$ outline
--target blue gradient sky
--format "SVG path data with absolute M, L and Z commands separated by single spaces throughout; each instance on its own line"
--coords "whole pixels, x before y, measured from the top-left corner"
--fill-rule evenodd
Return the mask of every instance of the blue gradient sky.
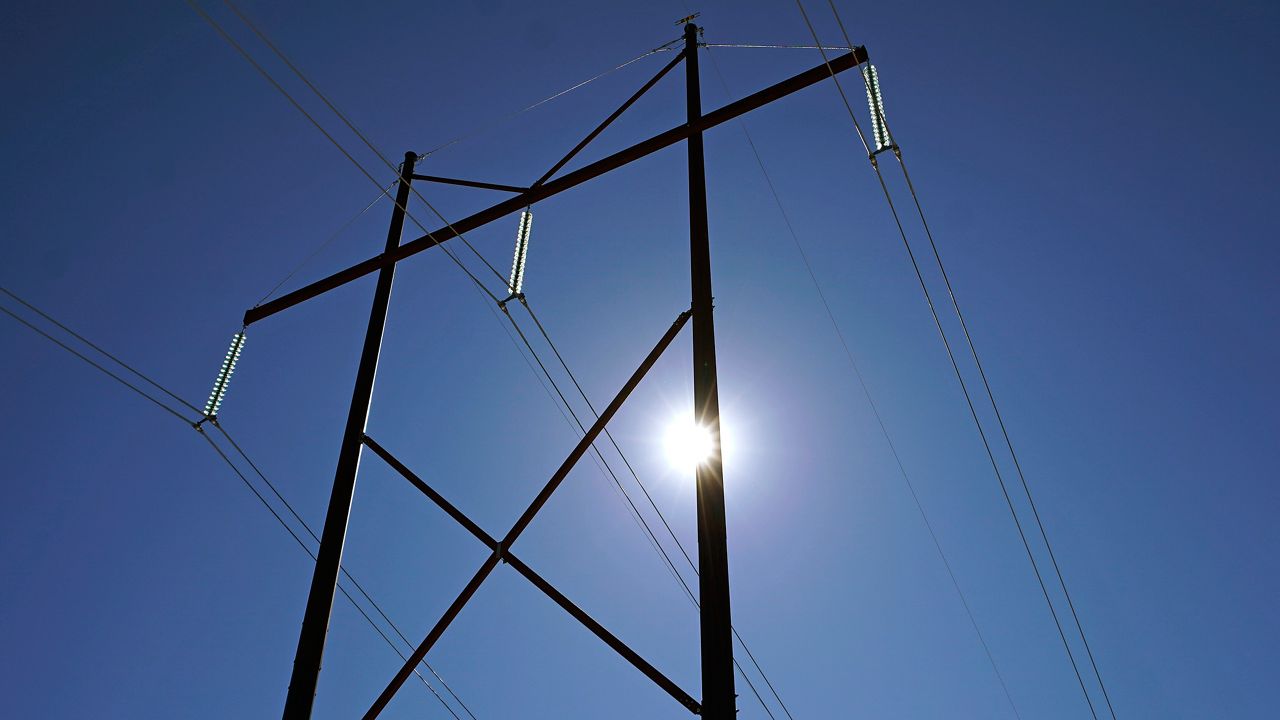
M 1120 718 L 1272 718 L 1277 700 L 1277 400 L 1277 96 L 1269 44 L 1280 19 L 1269 3 L 839 3 L 847 25 L 878 63 L 888 108 Z M 2 283 L 199 402 L 243 311 L 375 195 L 372 185 L 182 2 L 119 7 L 11 6 L 0 34 Z M 282 705 L 311 569 L 307 558 L 192 430 L 6 318 L 0 322 L 5 502 L 0 503 L 0 689 L 11 717 L 274 717 Z M 737 125 L 706 135 L 735 620 L 796 718 L 1013 718 Z M 1024 719 L 1084 718 L 1085 707 L 891 220 L 833 87 L 826 83 L 753 113 L 746 120 Z M 248 10 L 389 156 L 430 149 L 677 36 L 684 5 L 593 3 L 245 3 Z M 494 534 L 505 532 L 575 439 L 466 278 L 435 250 L 400 265 L 368 431 Z M 536 206 L 526 293 L 593 398 L 604 404 L 688 300 L 685 153 L 676 146 Z M 429 657 L 479 718 L 680 717 L 684 711 L 507 568 L 499 568 Z M 221 417 L 308 521 L 321 525 L 373 283 L 367 278 L 254 326 Z M 519 541 L 519 555 L 680 684 L 698 696 L 696 616 L 600 472 L 584 462 Z M 486 551 L 374 457 L 364 457 L 345 561 L 416 643 L 482 561 Z M 530 182 L 662 65 L 659 54 L 427 159 L 420 170 L 516 184 Z M 666 463 L 659 439 L 690 396 L 687 335 L 677 342 L 617 418 L 614 433 L 686 545 L 695 543 L 692 478 Z M 348 718 L 364 710 L 400 662 L 341 597 L 336 603 L 315 717 Z M 701 3 L 708 41 L 806 43 L 810 37 L 793 3 Z M 682 122 L 684 89 L 678 70 L 596 142 L 575 166 Z M 817 64 L 814 51 L 714 50 L 734 97 Z M 384 200 L 299 272 L 291 288 L 378 252 L 390 211 Z M 493 201 L 488 191 L 420 187 L 451 219 Z M 448 717 L 416 680 L 402 690 L 385 717 Z M 502 269 L 508 261 L 515 216 L 467 236 Z M 704 53 L 704 108 L 727 100 Z M 807 6 L 827 42 L 839 33 L 824 4 Z M 742 718 L 766 717 L 740 682 Z

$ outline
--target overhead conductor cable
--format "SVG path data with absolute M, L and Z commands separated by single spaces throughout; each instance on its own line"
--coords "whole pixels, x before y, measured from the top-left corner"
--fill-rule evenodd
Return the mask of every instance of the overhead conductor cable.
M 522 292 L 522 288 L 525 271 L 527 254 L 532 222 L 532 214 L 530 209 L 525 209 L 521 214 L 513 257 L 513 264 L 508 285 L 508 289 L 511 297 L 519 296 Z
M 225 397 L 229 382 L 234 371 L 246 339 L 245 331 L 241 330 L 235 333 L 216 378 L 215 382 L 204 409 L 205 417 L 215 417 Z

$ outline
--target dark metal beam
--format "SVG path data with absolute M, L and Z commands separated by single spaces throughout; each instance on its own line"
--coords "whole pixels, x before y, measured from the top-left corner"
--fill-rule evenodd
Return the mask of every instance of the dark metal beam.
M 706 184 L 702 130 L 691 133 L 687 141 L 690 235 L 690 256 L 694 421 L 698 427 L 705 428 L 712 440 L 710 456 L 695 466 L 698 543 L 700 623 L 703 716 L 709 720 L 735 720 L 736 712 L 724 494 L 720 445 L 720 426 Z M 687 110 L 689 127 L 700 127 L 701 107 L 699 68 L 697 55 L 698 29 L 694 23 L 685 25 Z
M 362 440 L 368 415 L 393 282 L 395 266 L 389 263 L 381 268 L 378 278 L 332 489 L 305 611 L 283 714 L 284 720 L 309 720 L 312 711 L 348 525 L 362 445 Z M 416 156 L 407 152 L 401 169 L 396 198 L 386 242 L 388 252 L 397 247 L 400 242 Z
M 498 549 L 493 552 L 403 665 L 364 716 L 365 720 L 376 718 L 422 660 L 501 559 L 504 549 L 511 547 L 598 436 L 689 319 L 690 312 L 681 313 L 618 393 L 597 419 L 509 531 L 498 544 Z
M 531 187 L 539 187 L 571 160 L 574 156 L 584 148 L 673 68 L 678 63 L 683 59 L 684 53 L 680 52 L 652 78 L 629 98 L 560 160 L 537 180 L 533 183 Z
M 502 551 L 502 559 L 516 570 L 610 647 L 694 714 L 700 714 L 700 705 L 696 700 L 596 621 L 517 557 L 508 548 Z M 497 541 L 451 503 L 374 440 L 366 435 L 363 439 L 365 444 L 410 483 L 491 550 L 497 552 L 499 548 Z
M 517 193 L 522 193 L 527 192 L 530 188 L 524 187 L 467 180 L 438 176 L 415 174 L 412 179 L 443 184 L 448 184 L 475 188 L 496 190 Z
M 693 130 L 685 123 L 530 190 L 414 240 L 247 311 L 243 323 L 248 325 L 371 273 L 388 264 L 392 264 L 503 217 L 687 138 Z M 833 59 L 829 69 L 825 63 L 701 116 L 697 130 L 707 130 L 790 94 L 865 62 L 867 57 L 865 49 L 859 46 L 851 52 Z

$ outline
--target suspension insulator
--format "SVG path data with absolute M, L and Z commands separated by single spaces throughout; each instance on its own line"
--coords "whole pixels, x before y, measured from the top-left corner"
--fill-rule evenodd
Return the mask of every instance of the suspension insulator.
M 532 214 L 530 209 L 522 211 L 514 250 L 513 263 L 508 286 L 509 292 L 512 296 L 521 294 L 525 271 L 527 254 L 531 230 Z
M 204 414 L 208 417 L 216 416 L 225 397 L 231 376 L 234 372 L 246 339 L 244 330 L 234 334 L 232 341 L 223 361 L 204 409 Z
M 877 152 L 893 145 L 885 120 L 884 107 L 877 71 L 874 65 L 865 65 L 862 70 L 865 82 L 871 119 L 871 128 Z

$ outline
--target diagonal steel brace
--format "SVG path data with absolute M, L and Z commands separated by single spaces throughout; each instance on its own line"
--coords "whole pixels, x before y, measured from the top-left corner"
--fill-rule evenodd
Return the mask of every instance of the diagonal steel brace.
M 378 697 L 364 716 L 364 720 L 372 720 L 377 717 L 427 654 L 431 648 L 475 593 L 510 548 L 593 443 L 632 392 L 691 317 L 691 311 L 684 311 L 677 318 L 576 446 L 515 523 L 457 597 Z
M 565 596 L 511 552 L 510 548 L 504 548 L 490 535 L 373 439 L 365 435 L 362 442 L 410 483 L 491 550 L 539 589 L 629 662 L 696 715 L 700 712 L 700 704 L 673 682 Z

